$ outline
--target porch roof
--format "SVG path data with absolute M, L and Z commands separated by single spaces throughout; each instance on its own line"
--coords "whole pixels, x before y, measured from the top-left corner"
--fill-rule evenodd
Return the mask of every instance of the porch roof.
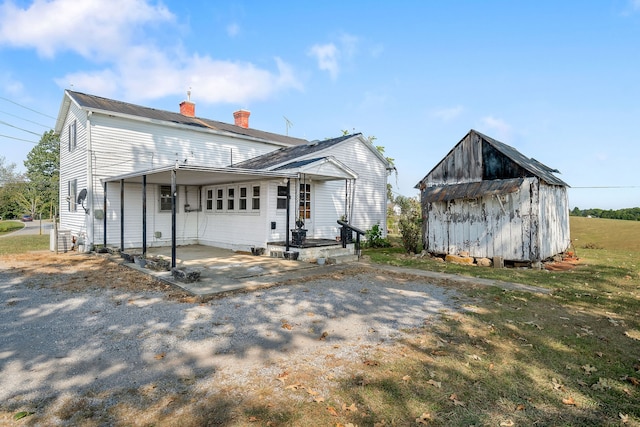
M 146 174 L 148 184 L 166 184 L 171 182 L 171 172 L 175 169 L 180 185 L 211 185 L 242 182 L 268 178 L 274 179 L 289 178 L 296 178 L 298 174 L 292 171 L 269 171 L 237 168 L 235 167 L 215 167 L 177 164 L 161 167 L 133 172 L 110 177 L 102 178 L 100 182 L 117 182 L 123 180 L 127 183 L 137 183 L 141 184 Z

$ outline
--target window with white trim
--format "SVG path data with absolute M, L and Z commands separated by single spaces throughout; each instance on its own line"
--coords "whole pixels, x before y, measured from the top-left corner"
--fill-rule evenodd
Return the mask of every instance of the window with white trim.
M 247 212 L 247 204 L 248 188 L 246 187 L 239 187 L 238 209 L 238 210 Z
M 68 149 L 70 152 L 75 150 L 77 143 L 76 123 L 76 119 L 73 122 L 69 124 L 68 129 Z
M 76 212 L 77 208 L 77 179 L 73 179 L 68 181 L 68 198 L 67 196 L 68 204 L 68 212 Z
M 210 211 L 213 210 L 213 198 L 214 190 L 212 189 L 207 189 L 206 192 L 206 210 Z
M 172 194 L 170 185 L 160 185 L 159 202 L 159 208 L 160 212 L 172 212 Z M 176 206 L 178 206 L 177 197 L 176 198 Z
M 260 186 L 253 186 L 252 191 L 252 210 L 259 210 L 260 208 Z
M 227 211 L 231 211 L 235 210 L 235 187 L 231 187 L 227 188 Z
M 286 209 L 287 207 L 287 186 L 278 186 L 277 189 L 277 209 Z

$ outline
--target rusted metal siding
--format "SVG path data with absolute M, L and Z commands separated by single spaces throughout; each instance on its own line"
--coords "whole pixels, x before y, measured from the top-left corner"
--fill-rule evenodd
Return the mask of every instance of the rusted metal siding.
M 538 261 L 552 256 L 568 248 L 569 231 L 568 226 L 568 207 L 566 201 L 566 188 L 558 186 L 547 186 L 536 178 L 527 178 L 522 180 L 521 184 L 517 191 L 500 194 L 489 194 L 473 199 L 460 199 L 440 201 L 423 201 L 423 212 L 425 212 L 425 248 L 430 252 L 440 254 L 458 253 L 467 250 L 471 256 L 492 258 L 498 256 L 515 261 Z

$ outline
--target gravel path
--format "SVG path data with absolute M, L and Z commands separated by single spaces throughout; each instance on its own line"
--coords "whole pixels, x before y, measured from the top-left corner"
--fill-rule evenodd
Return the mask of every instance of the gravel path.
M 50 289 L 40 279 L 36 282 L 6 265 L 0 265 L 0 411 L 41 410 L 60 404 L 60 400 L 72 396 L 115 396 L 119 391 L 161 384 L 169 391 L 175 392 L 188 387 L 190 392 L 243 384 L 253 375 L 273 380 L 284 367 L 328 370 L 340 376 L 342 364 L 364 360 L 373 349 L 391 345 L 406 331 L 437 319 L 441 313 L 458 310 L 455 291 L 388 274 L 363 273 L 313 278 L 303 284 L 287 285 L 215 299 L 205 303 L 185 302 L 168 299 L 165 293 L 154 291 L 128 291 L 116 288 L 91 288 L 80 290 Z M 327 361 L 330 353 L 332 362 L 330 367 Z

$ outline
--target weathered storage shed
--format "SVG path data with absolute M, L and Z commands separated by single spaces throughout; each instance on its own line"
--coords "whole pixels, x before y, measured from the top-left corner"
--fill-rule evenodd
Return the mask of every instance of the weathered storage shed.
M 566 183 L 554 175 L 558 171 L 522 154 L 514 148 L 472 129 L 415 187 L 420 189 L 423 223 L 424 249 L 433 254 L 458 254 L 465 250 L 471 257 L 501 257 L 505 260 L 525 262 L 538 262 L 549 258 L 566 250 L 570 246 L 569 212 Z

